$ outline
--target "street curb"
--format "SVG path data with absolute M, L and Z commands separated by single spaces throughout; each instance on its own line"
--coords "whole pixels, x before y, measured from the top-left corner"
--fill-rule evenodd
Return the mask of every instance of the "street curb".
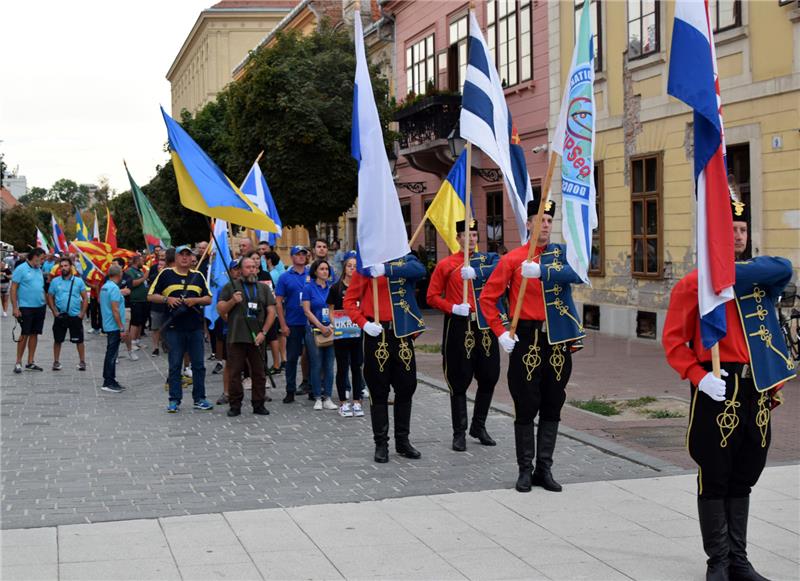
M 618 457 L 651 469 L 663 475 L 685 474 L 691 471 L 658 458 L 606 440 L 566 426 L 562 422 L 559 427 L 559 433 L 566 437 L 597 449 L 607 454 Z M 435 389 L 449 393 L 449 388 L 444 382 L 423 374 L 417 373 L 418 380 L 424 384 Z M 493 402 L 490 407 L 492 410 L 510 417 L 514 417 L 514 409 L 507 405 Z M 468 399 L 474 402 L 474 398 L 467 394 Z

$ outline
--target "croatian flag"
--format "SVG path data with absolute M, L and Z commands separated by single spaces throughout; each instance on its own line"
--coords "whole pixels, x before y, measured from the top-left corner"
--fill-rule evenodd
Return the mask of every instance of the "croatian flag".
M 68 243 L 64 234 L 62 230 L 56 221 L 54 216 L 51 213 L 52 238 L 55 248 L 58 252 L 65 253 L 68 251 Z
M 407 234 L 394 181 L 385 148 L 380 120 L 371 84 L 364 43 L 360 12 L 355 10 L 355 36 L 356 66 L 352 120 L 351 155 L 358 163 L 358 211 L 357 240 L 363 267 L 367 268 L 402 257 L 410 252 Z
M 528 236 L 527 225 L 527 204 L 533 197 L 523 151 L 513 127 L 512 117 L 505 100 L 505 94 L 491 56 L 474 13 L 470 11 L 467 70 L 464 85 L 460 118 L 460 135 L 478 147 L 495 162 L 502 172 L 511 207 L 514 213 L 521 239 L 525 241 Z
M 690 106 L 694 111 L 694 169 L 697 203 L 697 226 L 698 297 L 701 320 L 701 332 L 703 345 L 707 350 L 726 335 L 725 303 L 734 298 L 733 287 L 735 281 L 734 248 L 729 192 L 726 175 L 724 134 L 721 110 L 721 102 L 715 52 L 707 4 L 705 0 L 678 0 L 676 4 L 668 82 L 668 93 Z
M 260 230 L 256 230 L 259 241 L 267 241 L 271 246 L 275 246 L 277 239 L 281 237 L 282 225 L 274 200 L 265 178 L 257 162 L 255 162 L 251 168 L 240 189 L 242 193 L 251 198 L 252 202 L 268 216 L 272 219 L 278 229 L 277 233 Z

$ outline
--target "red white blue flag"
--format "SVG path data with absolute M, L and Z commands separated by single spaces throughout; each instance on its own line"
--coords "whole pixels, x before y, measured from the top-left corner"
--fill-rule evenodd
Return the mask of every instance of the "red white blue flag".
M 669 65 L 668 93 L 690 106 L 694 112 L 694 172 L 697 202 L 696 226 L 697 238 L 698 292 L 703 347 L 708 349 L 726 335 L 725 303 L 734 298 L 733 287 L 735 280 L 734 251 L 730 197 L 726 176 L 725 147 L 718 74 L 713 37 L 706 0 L 677 0 Z
M 52 238 L 55 248 L 58 252 L 62 253 L 66 253 L 68 250 L 68 243 L 63 231 L 58 224 L 54 216 L 51 213 Z

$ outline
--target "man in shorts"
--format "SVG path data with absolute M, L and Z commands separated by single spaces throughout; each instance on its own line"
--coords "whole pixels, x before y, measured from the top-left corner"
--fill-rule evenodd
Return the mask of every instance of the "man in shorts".
M 38 337 L 42 332 L 46 313 L 44 283 L 44 277 L 41 266 L 45 253 L 41 248 L 36 248 L 29 253 L 26 260 L 15 268 L 12 278 L 10 293 L 13 316 L 18 320 L 21 327 L 21 333 L 17 348 L 15 368 L 14 373 L 22 373 L 22 358 L 27 346 L 28 354 L 28 361 L 24 369 L 32 371 L 44 371 L 34 361 L 36 348 L 38 343 Z
M 59 265 L 60 269 L 59 276 L 51 280 L 46 298 L 47 303 L 53 314 L 54 318 L 53 328 L 54 344 L 53 348 L 54 358 L 52 369 L 57 372 L 63 368 L 60 362 L 61 348 L 68 330 L 70 335 L 70 342 L 76 345 L 79 358 L 78 370 L 86 371 L 83 322 L 88 306 L 87 289 L 82 279 L 73 273 L 72 260 L 67 256 L 60 258 Z

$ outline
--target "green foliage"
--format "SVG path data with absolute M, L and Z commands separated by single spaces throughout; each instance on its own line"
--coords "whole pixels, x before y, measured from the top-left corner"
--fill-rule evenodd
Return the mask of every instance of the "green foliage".
M 441 344 L 415 344 L 415 350 L 419 352 L 428 353 L 441 354 Z
M 55 182 L 48 192 L 48 200 L 63 202 L 81 208 L 85 208 L 89 199 L 87 186 L 80 186 L 72 180 L 62 178 Z
M 632 408 L 640 408 L 655 402 L 657 401 L 657 398 L 650 396 L 644 396 L 639 398 L 625 402 L 625 406 Z
M 594 413 L 605 416 L 609 416 L 618 415 L 620 412 L 614 404 L 614 402 L 609 402 L 592 397 L 590 400 L 570 400 L 569 402 L 572 406 Z
M 27 194 L 20 197 L 18 201 L 22 204 L 26 205 L 35 204 L 35 203 L 45 201 L 48 197 L 49 192 L 46 188 L 36 187 L 32 187 Z
M 647 412 L 647 416 L 652 419 L 682 418 L 684 414 L 678 411 L 673 411 L 665 409 L 658 410 L 650 410 Z
M 2 232 L 3 241 L 12 245 L 16 250 L 24 252 L 35 246 L 36 242 L 36 214 L 34 210 L 24 206 L 20 205 L 0 214 L 0 229 Z

